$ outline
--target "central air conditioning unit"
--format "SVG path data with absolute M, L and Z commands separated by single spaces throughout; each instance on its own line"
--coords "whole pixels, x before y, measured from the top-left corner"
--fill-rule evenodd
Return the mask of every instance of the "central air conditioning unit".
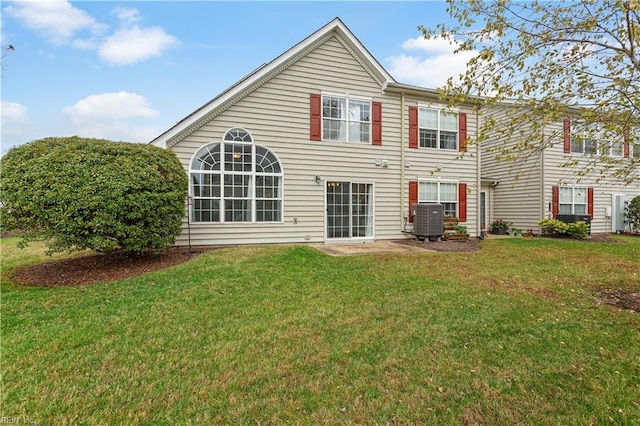
M 444 212 L 442 204 L 424 203 L 419 203 L 412 206 L 412 210 L 414 222 L 413 234 L 417 237 L 421 238 L 442 237 L 444 233 Z

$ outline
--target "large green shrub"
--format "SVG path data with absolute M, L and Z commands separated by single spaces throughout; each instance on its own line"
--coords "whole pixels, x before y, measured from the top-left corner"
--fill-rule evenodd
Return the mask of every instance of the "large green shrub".
M 637 196 L 628 202 L 627 208 L 626 215 L 630 225 L 631 229 L 635 232 L 640 231 L 640 196 Z
M 583 221 L 579 221 L 569 224 L 566 223 L 557 219 L 551 219 L 547 218 L 538 222 L 541 226 L 543 235 L 558 237 L 569 237 L 577 239 L 587 239 L 589 235 L 590 225 Z
M 1 160 L 0 193 L 3 231 L 20 230 L 25 242 L 44 238 L 51 252 L 87 249 L 103 252 L 122 250 L 131 253 L 141 253 L 163 249 L 172 244 L 179 232 L 184 213 L 188 178 L 176 156 L 170 151 L 147 145 L 74 137 L 62 138 L 46 138 L 13 148 Z

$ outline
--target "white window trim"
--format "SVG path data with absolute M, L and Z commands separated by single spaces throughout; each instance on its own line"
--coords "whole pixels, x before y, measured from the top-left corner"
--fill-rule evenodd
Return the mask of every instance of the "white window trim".
M 558 186 L 558 214 L 580 214 L 575 212 L 575 206 L 580 204 L 580 206 L 584 205 L 585 209 L 585 214 L 588 213 L 588 207 L 589 199 L 588 201 L 589 194 L 588 196 L 589 191 L 588 186 L 574 185 L 568 185 L 564 186 Z M 561 194 L 562 189 L 571 189 L 572 191 L 571 209 L 571 213 L 563 213 L 560 211 L 562 205 L 569 205 L 569 203 L 561 203 Z M 579 189 L 583 189 L 585 193 L 585 203 L 576 203 L 576 190 L 581 190 Z
M 440 201 L 440 183 L 449 184 L 455 184 L 456 188 L 456 202 L 455 200 L 456 208 L 456 212 L 455 217 L 459 217 L 459 201 L 460 197 L 459 192 L 459 186 L 460 180 L 436 179 L 418 179 L 418 203 L 425 202 L 434 202 L 431 200 L 425 201 L 420 199 L 420 183 L 438 183 L 438 199 L 437 203 L 442 205 L 442 201 Z M 449 201 L 445 201 L 445 203 L 453 203 Z
M 188 173 L 189 181 L 188 194 L 189 202 L 187 214 L 189 223 L 194 225 L 205 224 L 209 225 L 230 224 L 284 224 L 284 169 L 281 161 L 278 155 L 272 150 L 262 145 L 256 144 L 252 134 L 244 128 L 233 127 L 226 130 L 220 140 L 201 145 L 192 155 L 189 161 L 189 166 Z M 265 174 L 256 172 L 256 146 L 260 146 L 274 155 L 280 166 L 281 172 L 268 175 L 280 177 L 281 185 L 280 197 L 278 199 L 281 203 L 280 216 L 280 220 L 276 221 L 257 221 L 256 199 L 256 176 Z M 240 145 L 251 145 L 251 157 L 252 165 L 251 172 L 225 171 L 224 166 L 225 144 Z M 220 176 L 220 197 L 195 197 L 193 193 L 193 187 L 191 177 L 192 173 L 199 174 L 215 174 Z M 220 144 L 221 165 L 220 172 L 215 172 L 192 169 L 192 164 L 198 153 L 204 146 Z M 192 202 L 196 199 L 204 199 L 219 200 L 220 221 L 194 221 L 192 216 L 194 203 Z M 225 220 L 225 200 L 227 199 L 245 199 L 251 201 L 251 221 L 246 221 L 238 222 Z M 248 197 L 239 198 L 233 197 L 225 197 L 223 184 L 225 175 L 239 175 L 250 176 L 251 180 L 249 185 L 250 193 Z M 251 142 L 241 141 L 225 141 L 224 137 L 230 130 L 239 129 L 246 131 L 251 138 Z
M 357 145 L 372 145 L 373 117 L 373 98 L 371 97 L 350 94 L 349 92 L 341 93 L 326 91 L 320 91 L 321 98 L 320 103 L 321 113 L 320 111 L 321 121 L 321 141 L 326 142 L 345 143 Z M 342 141 L 343 140 L 329 139 L 325 138 L 324 123 L 325 118 L 323 112 L 324 98 L 325 96 L 345 99 L 348 107 L 349 100 L 368 102 L 369 104 L 370 115 L 369 124 L 369 138 L 368 142 L 356 141 L 349 141 L 349 137 L 348 133 L 349 129 L 349 122 L 348 117 L 344 120 L 346 123 L 346 129 L 347 133 L 346 140 Z M 362 123 L 361 121 L 357 121 L 358 123 Z
M 440 105 L 434 106 L 434 105 L 418 103 L 417 107 L 418 109 L 418 149 L 435 149 L 447 152 L 452 152 L 459 151 L 460 147 L 460 110 L 456 108 L 448 108 Z M 420 146 L 420 113 L 421 109 L 429 109 L 438 111 L 438 125 L 436 143 L 436 148 L 428 147 L 424 147 Z M 447 113 L 456 114 L 456 146 L 454 149 L 440 148 L 440 134 L 441 128 L 440 119 L 442 112 Z

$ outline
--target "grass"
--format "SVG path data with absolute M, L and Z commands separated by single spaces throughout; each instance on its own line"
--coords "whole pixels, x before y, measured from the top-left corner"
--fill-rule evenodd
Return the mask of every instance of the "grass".
M 592 243 L 538 239 L 485 240 L 480 253 L 421 253 L 332 257 L 306 246 L 245 246 L 209 252 L 179 266 L 118 282 L 71 288 L 23 288 L 6 279 L 11 268 L 46 260 L 37 247 L 27 252 L 16 251 L 14 239 L 2 239 L 2 377 L 1 416 L 25 418 L 40 424 L 389 424 L 640 424 L 640 315 L 597 303 L 594 296 L 600 289 L 631 289 L 640 287 L 640 239 L 618 237 L 615 243 Z

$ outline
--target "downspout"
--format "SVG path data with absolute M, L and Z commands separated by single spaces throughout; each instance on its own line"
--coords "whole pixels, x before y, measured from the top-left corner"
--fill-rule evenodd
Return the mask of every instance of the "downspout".
M 482 155 L 480 143 L 478 140 L 478 131 L 481 127 L 481 121 L 480 108 L 476 106 L 476 129 L 475 133 L 476 139 L 476 161 L 477 179 L 476 186 L 477 184 L 476 205 L 476 220 L 477 228 L 476 233 L 478 237 L 481 235 L 482 228 L 481 219 L 481 194 L 482 188 L 481 177 L 482 173 L 481 166 L 481 155 Z
M 540 209 L 539 214 L 539 218 L 542 219 L 547 217 L 547 212 L 545 198 L 545 181 L 546 177 L 545 170 L 545 163 L 546 149 L 542 149 L 540 165 L 541 169 L 540 172 L 540 189 L 539 187 L 540 195 L 540 200 L 539 207 Z M 547 128 L 546 124 L 543 132 L 542 133 L 544 139 L 546 135 Z M 543 139 L 542 143 L 544 148 L 545 141 Z
M 404 90 L 401 94 L 401 141 L 400 174 L 401 172 L 400 187 L 401 208 L 400 217 L 400 228 L 401 232 L 406 231 L 406 225 L 408 218 L 405 221 L 405 215 L 406 211 L 405 206 L 405 192 L 404 188 L 405 178 L 405 113 L 405 95 Z

